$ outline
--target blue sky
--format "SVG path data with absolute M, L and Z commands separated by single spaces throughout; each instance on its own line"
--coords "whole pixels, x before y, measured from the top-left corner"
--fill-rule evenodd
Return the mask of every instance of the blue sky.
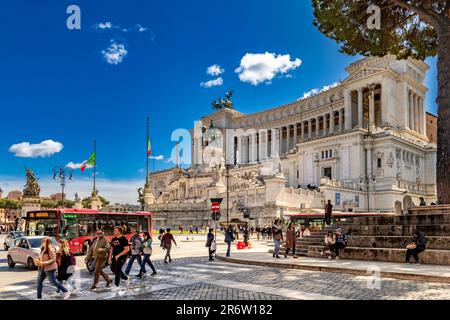
M 40 178 L 44 196 L 58 191 L 58 184 L 51 179 L 53 167 L 60 164 L 80 163 L 91 154 L 93 140 L 97 139 L 99 191 L 121 202 L 135 202 L 135 188 L 144 182 L 146 117 L 150 116 L 150 131 L 153 153 L 169 159 L 174 143 L 170 139 L 172 131 L 177 128 L 192 128 L 194 120 L 211 112 L 211 101 L 220 97 L 228 90 L 235 90 L 233 100 L 236 108 L 243 113 L 250 113 L 294 101 L 310 90 L 328 85 L 346 77 L 345 67 L 358 58 L 338 53 L 339 47 L 314 28 L 311 1 L 283 0 L 198 0 L 194 1 L 168 0 L 71 0 L 50 0 L 32 1 L 17 0 L 0 2 L 0 33 L 3 45 L 0 51 L 0 99 L 1 123 L 0 148 L 0 187 L 6 191 L 23 187 L 24 166 L 34 169 Z M 241 80 L 235 71 L 245 54 L 263 54 L 269 52 L 279 63 L 283 58 L 288 72 L 274 75 L 273 79 L 255 85 Z M 19 157 L 9 151 L 12 146 L 22 143 L 37 144 L 48 140 L 53 140 L 45 146 L 54 154 L 44 157 Z M 66 188 L 70 197 L 75 191 L 87 196 L 91 172 L 75 170 L 75 181 Z M 427 101 L 428 110 L 435 113 L 436 59 L 428 59 L 431 68 L 426 81 L 430 91 Z M 68 30 L 66 26 L 66 9 L 71 3 L 81 7 L 81 30 Z M 217 65 L 225 71 L 207 74 L 207 67 Z M 171 166 L 165 160 L 155 161 L 157 170 Z M 13 147 L 17 152 L 31 152 L 26 144 Z M 224 84 L 207 88 L 201 85 L 211 80 Z

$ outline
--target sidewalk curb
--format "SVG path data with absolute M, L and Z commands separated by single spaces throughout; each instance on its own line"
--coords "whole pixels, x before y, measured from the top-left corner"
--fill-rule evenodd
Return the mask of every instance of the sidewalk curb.
M 284 263 L 264 262 L 252 260 L 247 260 L 228 258 L 220 255 L 216 255 L 216 259 L 225 262 L 248 265 L 288 269 L 295 269 L 309 271 L 329 272 L 349 274 L 354 275 L 370 276 L 373 274 L 369 271 L 358 269 L 348 269 L 335 267 L 321 266 L 299 265 L 301 264 Z M 391 278 L 403 280 L 407 280 L 442 283 L 450 283 L 450 277 L 438 276 L 393 272 L 388 272 L 380 271 L 380 276 L 383 278 Z

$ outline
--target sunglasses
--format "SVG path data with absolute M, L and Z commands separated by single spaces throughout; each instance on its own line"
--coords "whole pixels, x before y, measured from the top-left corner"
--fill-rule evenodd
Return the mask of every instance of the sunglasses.
M 95 233 L 98 235 L 102 235 L 104 233 L 100 232 Z

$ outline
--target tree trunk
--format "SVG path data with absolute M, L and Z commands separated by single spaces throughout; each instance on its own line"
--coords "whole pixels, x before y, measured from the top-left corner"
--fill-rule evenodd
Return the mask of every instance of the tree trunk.
M 437 159 L 436 176 L 438 204 L 450 204 L 450 27 L 445 27 L 440 33 L 438 39 L 438 60 L 437 64 L 438 84 L 438 93 L 436 101 L 438 108 Z

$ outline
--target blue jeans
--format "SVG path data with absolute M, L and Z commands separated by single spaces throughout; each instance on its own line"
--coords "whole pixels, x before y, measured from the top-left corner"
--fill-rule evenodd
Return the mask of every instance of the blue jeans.
M 274 240 L 275 247 L 274 252 L 275 256 L 278 256 L 279 254 L 280 249 L 281 245 L 281 240 L 275 240 L 274 238 L 273 242 Z
M 231 242 L 227 242 L 227 248 L 226 257 L 230 257 L 230 252 Z
M 150 268 L 152 269 L 153 273 L 156 273 L 156 271 L 150 259 L 151 254 L 144 254 L 144 257 L 141 265 L 140 274 L 145 273 L 146 273 L 145 265 L 148 264 L 149 264 Z
M 127 275 L 129 275 L 130 272 L 133 264 L 136 259 L 140 267 L 142 264 L 141 256 L 139 255 L 132 255 L 127 266 L 125 273 Z
M 59 290 L 60 290 L 64 293 L 68 291 L 62 284 L 57 281 L 56 276 L 56 270 L 52 270 L 46 271 L 39 269 L 38 273 L 37 284 L 37 297 L 38 299 L 42 299 L 42 294 L 43 284 L 44 280 L 48 277 L 49 282 Z

